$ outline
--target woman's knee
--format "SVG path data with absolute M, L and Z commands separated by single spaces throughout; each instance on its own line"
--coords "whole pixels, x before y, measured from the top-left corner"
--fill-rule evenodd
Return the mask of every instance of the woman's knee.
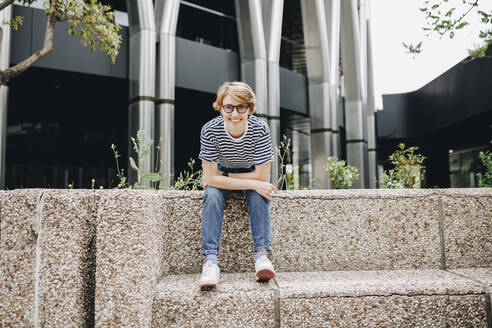
M 223 202 L 224 200 L 224 196 L 221 190 L 217 188 L 209 186 L 207 186 L 204 193 L 204 202 L 214 201 L 218 201 Z
M 269 200 L 254 190 L 248 190 L 247 193 L 248 203 L 252 203 L 269 204 Z

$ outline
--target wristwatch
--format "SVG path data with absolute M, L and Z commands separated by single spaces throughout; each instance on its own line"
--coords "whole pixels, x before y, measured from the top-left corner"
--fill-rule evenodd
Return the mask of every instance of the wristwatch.
M 222 176 L 224 176 L 228 177 L 228 175 L 229 177 L 228 172 L 224 172 L 223 171 Z

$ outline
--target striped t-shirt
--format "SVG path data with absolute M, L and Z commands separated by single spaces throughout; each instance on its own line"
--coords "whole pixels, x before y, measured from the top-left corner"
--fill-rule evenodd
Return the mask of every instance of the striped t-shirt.
M 201 146 L 200 150 L 199 159 L 211 162 L 216 162 L 222 167 L 234 169 L 237 168 L 249 168 L 255 165 L 260 165 L 274 160 L 274 154 L 271 142 L 270 130 L 267 123 L 252 114 L 247 121 L 245 133 L 240 138 L 233 138 L 226 130 L 225 123 L 221 115 L 209 121 L 202 127 L 200 141 Z

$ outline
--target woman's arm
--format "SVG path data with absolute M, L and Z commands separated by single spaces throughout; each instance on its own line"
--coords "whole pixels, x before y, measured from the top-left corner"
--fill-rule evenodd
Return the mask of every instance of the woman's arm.
M 256 191 L 266 198 L 270 200 L 273 194 L 277 192 L 277 188 L 268 182 L 254 179 L 227 177 L 218 174 L 217 163 L 214 162 L 202 161 L 203 174 L 202 181 L 205 190 L 206 186 L 210 186 L 221 189 L 234 190 L 243 190 L 248 189 Z
M 229 177 L 233 178 L 244 179 L 248 179 L 259 180 L 265 182 L 267 182 L 270 175 L 271 162 L 270 162 L 259 165 L 257 165 L 254 172 L 242 173 L 229 173 Z

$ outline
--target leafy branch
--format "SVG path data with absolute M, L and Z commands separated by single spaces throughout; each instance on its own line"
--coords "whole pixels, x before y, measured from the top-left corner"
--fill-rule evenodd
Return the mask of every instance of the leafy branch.
M 461 11 L 456 9 L 459 7 L 453 7 L 449 4 L 449 0 L 424 0 L 424 7 L 418 9 L 425 15 L 425 26 L 421 29 L 426 32 L 427 38 L 433 33 L 438 34 L 441 38 L 448 35 L 450 39 L 454 38 L 456 32 L 469 25 L 469 22 L 465 20 L 471 11 L 479 6 L 479 0 L 462 0 Z M 478 9 L 477 12 L 480 16 L 481 23 L 485 25 L 485 30 L 480 32 L 479 37 L 483 40 L 481 45 L 473 50 L 469 50 L 470 57 L 481 57 L 485 56 L 486 51 L 492 42 L 492 31 L 488 25 L 492 23 L 492 14 Z M 413 57 L 422 52 L 422 40 L 417 44 L 407 43 L 403 42 L 404 47 Z
M 122 38 L 119 34 L 121 27 L 114 22 L 114 13 L 109 5 L 104 5 L 95 0 L 45 0 L 44 5 L 47 21 L 43 46 L 27 58 L 15 65 L 0 71 L 0 84 L 7 84 L 9 80 L 18 76 L 53 51 L 53 38 L 55 25 L 57 22 L 68 21 L 71 25 L 68 29 L 69 35 L 79 35 L 84 46 L 90 45 L 91 52 L 97 49 L 106 53 L 113 63 L 119 51 Z M 7 21 L 3 21 L 0 27 L 0 43 L 3 38 L 3 29 L 2 25 L 7 25 L 15 31 L 23 22 L 23 17 L 18 16 Z M 15 0 L 5 0 L 0 2 L 0 11 L 8 6 L 13 4 Z M 29 5 L 36 0 L 22 0 L 21 3 Z

